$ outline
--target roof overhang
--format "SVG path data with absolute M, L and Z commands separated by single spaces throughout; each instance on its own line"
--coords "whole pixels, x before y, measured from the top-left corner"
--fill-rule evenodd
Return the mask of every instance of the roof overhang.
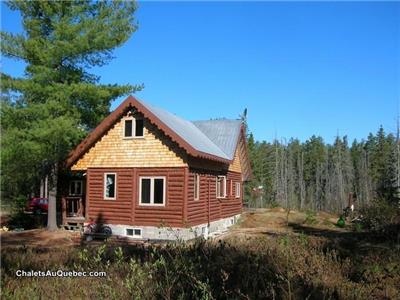
M 197 150 L 193 147 L 175 132 L 140 102 L 134 97 L 130 95 L 94 129 L 74 150 L 69 153 L 66 162 L 66 167 L 69 168 L 91 148 L 129 109 L 134 108 L 158 128 L 163 131 L 165 135 L 178 144 L 178 146 L 185 150 L 186 154 L 193 156 L 219 162 L 226 164 L 229 164 L 233 161 L 218 156 Z

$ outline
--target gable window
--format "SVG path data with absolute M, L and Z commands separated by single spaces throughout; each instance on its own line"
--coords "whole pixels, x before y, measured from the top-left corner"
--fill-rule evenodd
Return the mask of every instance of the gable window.
M 219 198 L 225 198 L 226 196 L 226 176 L 217 176 L 216 185 L 216 197 Z
M 200 178 L 199 174 L 195 174 L 194 177 L 194 200 L 199 200 L 200 192 Z
M 132 118 L 126 118 L 124 121 L 124 137 L 126 138 L 143 137 L 144 135 L 144 123 L 143 119 L 135 119 L 131 117 Z
M 82 181 L 80 180 L 74 180 L 70 182 L 69 191 L 69 195 L 74 196 L 78 196 L 82 195 L 82 186 L 83 188 Z
M 235 196 L 236 198 L 240 198 L 241 194 L 241 186 L 240 182 L 236 182 L 235 185 Z
M 141 205 L 155 205 L 164 206 L 166 201 L 166 183 L 165 185 L 166 180 L 165 177 L 140 177 L 139 194 L 139 200 Z
M 116 198 L 116 174 L 114 173 L 105 173 L 104 176 L 104 198 L 110 200 L 115 200 Z
M 127 137 L 132 137 L 133 121 L 132 119 L 127 119 L 129 120 L 125 120 L 125 127 L 124 136 Z

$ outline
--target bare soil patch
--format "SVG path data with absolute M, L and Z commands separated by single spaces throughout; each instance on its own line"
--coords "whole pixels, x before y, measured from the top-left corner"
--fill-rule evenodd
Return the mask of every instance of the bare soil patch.
M 23 246 L 30 247 L 41 247 L 45 248 L 62 247 L 67 247 L 77 245 L 79 245 L 80 241 L 80 236 L 79 232 L 71 232 L 64 230 L 59 230 L 52 232 L 48 231 L 44 229 L 33 229 L 33 230 L 5 232 L 0 232 L 1 244 L 1 248 L 7 248 Z

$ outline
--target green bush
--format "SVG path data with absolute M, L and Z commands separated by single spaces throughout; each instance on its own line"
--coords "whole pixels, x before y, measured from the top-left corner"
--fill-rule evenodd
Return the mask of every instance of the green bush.
M 388 202 L 384 200 L 374 200 L 371 204 L 360 209 L 360 214 L 362 217 L 362 226 L 367 229 L 376 233 L 382 236 L 382 238 L 393 240 L 399 240 L 400 228 L 400 210 L 399 206 Z
M 306 215 L 304 223 L 309 225 L 313 225 L 318 223 L 316 216 L 316 212 L 311 210 L 307 210 L 306 213 Z

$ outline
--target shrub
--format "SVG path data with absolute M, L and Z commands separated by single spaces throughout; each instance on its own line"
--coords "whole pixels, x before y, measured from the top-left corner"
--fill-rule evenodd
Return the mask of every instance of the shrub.
M 104 244 L 99 246 L 62 249 L 31 249 L 22 247 L 15 249 L 2 249 L 1 279 L 3 299 L 48 298 L 153 299 L 323 299 L 373 299 L 387 297 L 394 299 L 400 297 L 398 285 L 400 278 L 399 255 L 388 256 L 383 253 L 366 256 L 361 267 L 348 258 L 342 258 L 336 250 L 327 248 L 322 240 L 311 240 L 304 235 L 296 236 L 287 235 L 276 239 L 257 237 L 240 240 L 233 238 L 227 242 L 207 241 L 200 239 L 192 243 L 179 243 L 156 246 L 128 245 L 116 247 L 111 244 Z M 15 278 L 15 271 L 19 269 L 26 270 L 83 270 L 107 271 L 107 278 Z
M 395 240 L 399 240 L 400 230 L 400 208 L 396 205 L 391 204 L 384 200 L 374 200 L 371 204 L 360 209 L 360 213 L 362 216 L 362 225 L 367 229 L 376 233 L 377 233 L 386 239 Z
M 309 210 L 307 210 L 306 213 L 306 217 L 304 223 L 309 225 L 313 225 L 317 223 L 318 223 L 316 216 L 316 215 L 315 211 Z

